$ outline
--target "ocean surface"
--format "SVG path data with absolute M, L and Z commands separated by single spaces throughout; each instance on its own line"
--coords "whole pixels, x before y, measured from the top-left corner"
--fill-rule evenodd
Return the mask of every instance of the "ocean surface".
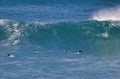
M 0 0 L 0 79 L 120 79 L 120 0 Z M 12 54 L 14 56 L 8 56 L 8 54 Z M 80 49 L 82 52 L 78 52 Z

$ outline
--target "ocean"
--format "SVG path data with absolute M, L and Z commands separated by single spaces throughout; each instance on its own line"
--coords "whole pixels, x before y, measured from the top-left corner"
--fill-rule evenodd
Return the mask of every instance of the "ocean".
M 61 0 L 0 0 L 0 79 L 120 79 L 120 22 L 120 1 L 118 0 Z

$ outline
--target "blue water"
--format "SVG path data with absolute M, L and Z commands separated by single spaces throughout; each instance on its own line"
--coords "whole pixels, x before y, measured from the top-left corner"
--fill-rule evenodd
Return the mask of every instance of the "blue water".
M 62 0 L 1 0 L 0 3 L 0 79 L 115 79 L 119 79 L 120 77 L 120 38 L 120 0 L 105 0 L 107 1 L 101 0 Z M 7 56 L 9 53 L 14 55 L 13 59 Z M 64 52 L 65 49 L 69 50 L 71 52 Z M 81 54 L 76 53 L 80 50 L 82 50 Z

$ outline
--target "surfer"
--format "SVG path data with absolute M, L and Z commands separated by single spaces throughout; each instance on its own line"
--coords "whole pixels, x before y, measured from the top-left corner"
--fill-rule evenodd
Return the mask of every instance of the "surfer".
M 67 49 L 63 50 L 66 52 L 71 52 Z
M 6 55 L 10 58 L 14 58 L 14 55 L 12 54 L 8 54 Z
M 82 53 L 84 51 L 80 50 L 76 53 L 78 55 Z
M 35 49 L 32 51 L 35 53 L 37 53 L 37 50 Z

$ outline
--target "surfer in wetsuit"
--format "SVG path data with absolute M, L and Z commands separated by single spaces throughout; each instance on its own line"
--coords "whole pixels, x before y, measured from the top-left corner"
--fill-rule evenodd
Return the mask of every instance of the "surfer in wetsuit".
M 80 50 L 75 54 L 79 54 L 78 55 L 82 53 L 84 51 Z
M 67 52 L 71 52 L 69 50 L 66 49 L 63 51 Z
M 37 50 L 35 49 L 32 51 L 35 53 L 37 53 Z
M 10 58 L 13 58 L 15 56 L 12 54 L 8 54 L 6 55 Z

